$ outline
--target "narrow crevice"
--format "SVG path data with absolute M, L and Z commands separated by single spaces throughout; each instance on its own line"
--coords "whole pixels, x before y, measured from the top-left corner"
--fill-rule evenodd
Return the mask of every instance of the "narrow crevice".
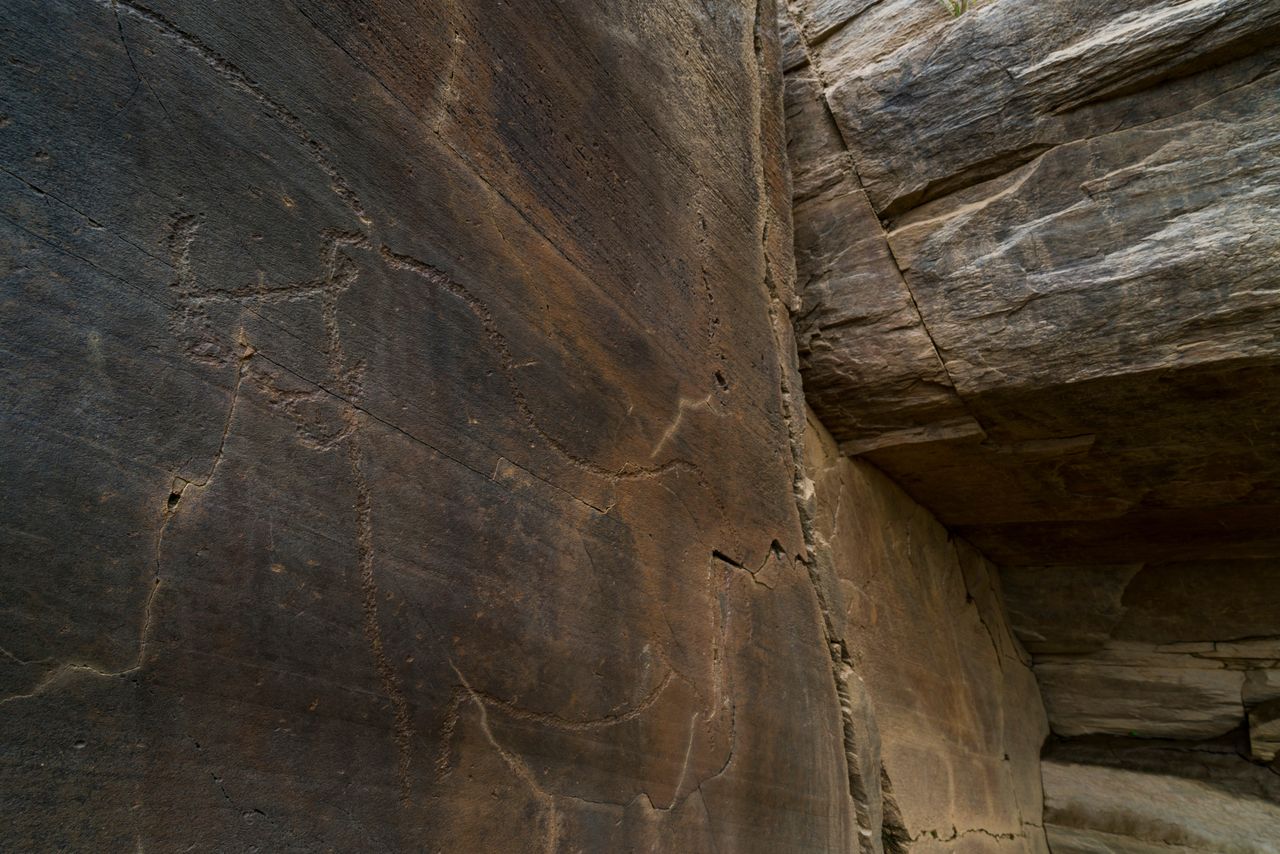
M 759 242 L 762 254 L 766 303 L 779 364 L 779 402 L 791 456 L 793 493 L 805 552 L 795 558 L 807 572 L 819 617 L 819 628 L 826 644 L 841 731 L 841 754 L 846 767 L 848 792 L 854 820 L 858 821 L 862 854 L 879 854 L 883 849 L 880 839 L 881 781 L 862 774 L 864 766 L 879 767 L 878 742 L 863 731 L 874 729 L 874 715 L 863 692 L 858 692 L 857 678 L 849 650 L 835 623 L 834 611 L 825 594 L 820 573 L 814 519 L 814 483 L 806 474 L 805 453 L 806 421 L 804 399 L 799 385 L 798 356 L 789 331 L 794 320 L 792 309 L 780 293 L 768 252 L 770 218 L 763 172 L 763 126 L 758 117 L 761 138 L 756 149 L 759 193 Z M 876 757 L 869 763 L 865 751 L 872 751 Z M 756 27 L 760 27 L 761 17 L 758 5 Z M 771 25 L 776 27 L 776 12 L 771 16 Z M 759 68 L 762 75 L 769 71 Z
M 881 841 L 885 854 L 907 854 L 912 838 L 908 832 L 887 771 L 882 764 L 880 780 L 883 808 L 883 822 L 881 832 Z

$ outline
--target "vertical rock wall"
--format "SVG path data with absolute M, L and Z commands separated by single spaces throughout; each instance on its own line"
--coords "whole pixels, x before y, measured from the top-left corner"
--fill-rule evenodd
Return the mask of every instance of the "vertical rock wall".
M 0 137 L 5 409 L 0 654 L 0 847 L 9 850 L 311 850 L 835 852 L 858 846 L 837 688 L 797 508 L 800 402 L 790 330 L 790 212 L 773 3 L 412 2 L 179 2 L 175 0 L 3 0 Z M 907 823 L 945 833 L 948 813 Z
M 815 493 L 812 532 L 822 599 L 849 656 L 845 714 L 858 722 L 850 748 L 854 789 L 870 789 L 868 813 L 882 816 L 884 850 L 920 852 L 1047 852 L 1041 817 L 1040 751 L 1049 730 L 1030 659 L 1008 626 L 995 568 L 965 541 L 952 538 L 936 520 L 870 464 L 841 456 L 832 438 L 811 415 L 806 452 Z

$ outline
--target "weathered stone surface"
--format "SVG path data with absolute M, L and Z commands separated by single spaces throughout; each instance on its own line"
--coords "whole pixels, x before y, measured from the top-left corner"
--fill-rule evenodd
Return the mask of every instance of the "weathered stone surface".
M 782 50 L 782 65 L 784 72 L 805 65 L 808 61 L 802 37 L 795 25 L 785 3 L 778 3 L 778 9 L 779 17 L 778 22 L 780 43 Z
M 1014 630 L 1035 656 L 1035 667 L 1054 732 L 1067 736 L 1094 732 L 1199 738 L 1221 734 L 1242 726 L 1249 708 L 1280 696 L 1280 612 L 1274 604 L 1279 594 L 1272 561 L 1219 561 L 1119 567 L 1077 566 L 1013 567 L 1001 571 Z
M 1280 698 L 1280 659 L 1274 665 L 1266 668 L 1252 669 L 1246 672 L 1245 682 L 1242 691 L 1242 699 L 1246 706 L 1251 706 L 1274 697 Z
M 1280 95 L 1280 6 L 1233 0 L 1094 0 L 1070 4 L 981 3 L 954 19 L 937 3 L 792 0 L 809 64 L 789 71 L 789 115 L 803 115 L 804 77 L 818 82 L 834 133 L 847 148 L 851 179 L 866 191 L 871 210 L 859 218 L 811 214 L 824 249 L 800 261 L 806 311 L 798 328 L 822 331 L 822 346 L 804 352 L 804 368 L 816 411 L 850 452 L 864 453 L 955 530 L 1000 564 L 1108 564 L 1270 558 L 1280 555 L 1280 306 L 1273 259 L 1280 251 Z M 918 316 L 860 327 L 855 344 L 822 329 L 854 314 L 845 306 L 892 305 L 904 284 Z M 946 380 L 920 350 L 914 364 L 897 356 L 914 327 L 927 333 Z M 877 217 L 887 222 L 887 251 L 854 264 L 840 250 L 878 241 Z M 818 123 L 798 120 L 790 135 L 793 160 L 818 146 L 795 137 L 820 135 Z M 896 367 L 867 381 L 860 372 L 879 358 Z M 935 402 L 954 393 L 959 405 L 941 409 Z M 802 198 L 797 205 L 798 235 L 805 229 Z
M 811 416 L 806 446 L 809 472 L 814 481 L 813 539 L 818 562 L 820 591 L 836 635 L 847 645 L 852 667 L 864 682 L 876 720 L 888 789 L 885 814 L 897 813 L 911 851 L 1046 851 L 1040 819 L 1039 751 L 1049 729 L 1028 658 L 1006 623 L 995 569 L 965 542 L 951 539 L 937 520 L 869 465 L 842 457 L 829 434 Z
M 901 211 L 926 199 L 1003 173 L 1052 147 L 1111 131 L 1133 128 L 1174 115 L 1272 69 L 1271 57 L 1240 72 L 1230 62 L 1280 42 L 1280 7 L 1246 0 L 1088 0 L 1037 7 L 1007 2 L 976 3 L 968 13 L 953 19 L 940 5 L 902 0 L 795 0 L 790 4 L 828 82 L 833 111 L 854 152 L 860 173 L 877 211 Z
M 837 691 L 808 572 L 794 493 L 797 395 L 788 326 L 791 240 L 773 4 L 411 3 L 185 3 L 169 0 L 5 0 L 0 129 L 5 416 L 0 639 L 0 846 L 8 850 L 392 850 L 829 852 L 855 844 Z
M 1251 709 L 1266 717 L 1280 634 L 1276 561 L 1280 554 L 1280 292 L 1280 5 L 1239 0 L 1087 0 L 1077 3 L 980 2 L 953 18 L 940 3 L 911 0 L 790 0 L 800 45 L 787 67 L 788 148 L 797 175 L 794 192 L 801 311 L 796 324 L 810 404 L 844 451 L 873 463 L 957 535 L 1003 568 L 1012 625 L 1033 654 L 1053 731 L 1199 739 L 1241 730 Z M 1211 794 L 1162 835 L 1166 817 L 1125 793 L 1146 786 L 1150 800 L 1195 801 L 1198 783 L 1122 767 L 1080 772 L 1058 794 L 1078 786 L 1089 820 L 1059 822 L 1052 841 L 1060 851 L 1256 850 L 1264 816 L 1232 793 Z M 915 649 L 932 651 L 929 638 L 890 652 L 879 649 L 870 664 L 898 655 L 909 669 Z M 844 594 L 886 608 L 868 592 L 893 582 L 872 576 Z M 895 576 L 908 576 L 919 561 L 902 555 Z M 890 725 L 879 715 L 887 763 Z M 863 673 L 875 701 L 878 679 Z M 911 526 L 887 526 L 885 540 Z
M 984 442 L 954 442 L 880 449 L 868 457 L 1001 565 L 1166 563 L 1235 560 L 1275 560 L 1280 553 L 1280 430 L 1280 368 L 1258 365 L 1239 369 L 1214 367 L 1093 381 L 1046 390 L 1043 396 L 1013 391 L 993 393 L 969 403 L 990 438 Z
M 1279 247 L 1275 153 L 1280 144 L 1276 75 L 1270 75 L 1172 117 L 1057 147 L 1008 175 L 922 207 L 897 222 L 888 239 L 959 393 L 966 398 L 996 388 L 1044 388 L 1101 378 L 1273 355 L 1280 328 L 1269 260 Z
M 1116 624 L 1124 617 L 1123 597 L 1130 582 L 1142 569 L 1141 565 L 1116 566 L 1046 566 L 1005 567 L 1000 572 L 1011 624 L 1024 645 L 1032 653 L 1086 653 L 1101 649 L 1114 636 Z
M 1178 740 L 1097 736 L 1069 739 L 1052 739 L 1045 748 L 1044 759 L 1061 764 L 1105 766 L 1147 774 L 1171 776 L 1200 781 L 1224 793 L 1241 798 L 1280 804 L 1280 777 L 1269 768 L 1247 760 L 1247 738 L 1241 729 L 1226 736 L 1210 740 Z
M 1242 726 L 1248 711 L 1256 705 L 1280 698 L 1280 680 L 1274 679 L 1280 662 L 1280 641 L 1270 640 L 1237 644 L 1193 643 L 1158 645 L 1115 641 L 1098 651 L 1085 654 L 1042 654 L 1035 657 L 1035 672 L 1043 692 L 1052 728 L 1061 735 L 1104 733 L 1189 738 L 1213 737 Z
M 1035 674 L 1042 691 L 1053 732 L 1066 736 L 1100 733 L 1178 738 L 1206 738 L 1223 734 L 1239 727 L 1245 714 L 1241 698 L 1245 672 L 1225 668 L 1221 663 L 1181 652 L 1163 653 L 1150 646 L 1117 645 L 1096 653 L 1080 656 L 1036 656 Z
M 1251 755 L 1256 759 L 1269 762 L 1275 760 L 1280 750 L 1280 697 L 1261 703 L 1250 710 L 1248 718 L 1248 725 Z
M 1116 628 L 1116 638 L 1163 643 L 1213 640 L 1226 649 L 1226 642 L 1238 639 L 1243 643 L 1256 647 L 1268 637 L 1280 639 L 1280 579 L 1275 561 L 1224 561 L 1220 560 L 1151 565 L 1135 575 L 1124 591 L 1124 618 Z
M 1157 852 L 1240 852 L 1244 854 L 1272 854 L 1277 846 L 1276 826 L 1280 826 L 1280 777 L 1239 757 L 1229 742 L 1198 743 L 1097 738 L 1054 744 L 1047 753 L 1043 766 L 1045 793 L 1045 826 L 1054 854 L 1150 854 Z
M 956 394 L 892 256 L 883 231 L 864 194 L 840 135 L 828 114 L 819 81 L 807 66 L 789 72 L 786 87 L 788 152 L 793 168 L 793 195 L 798 285 L 803 303 L 797 322 L 797 339 L 805 367 L 805 395 L 810 405 L 824 412 L 840 411 L 851 396 L 858 400 L 857 412 L 839 422 L 845 453 L 858 453 L 888 444 L 936 439 L 940 430 L 947 435 L 981 433 Z
M 1280 589 L 1273 561 L 1203 561 L 1164 564 L 1108 566 L 1019 566 L 1002 568 L 1001 575 L 1013 628 L 1032 653 L 1094 652 L 1114 640 L 1160 645 L 1201 644 L 1220 657 L 1228 657 L 1232 649 L 1240 649 L 1242 659 L 1266 659 L 1280 637 L 1280 612 L 1275 605 Z

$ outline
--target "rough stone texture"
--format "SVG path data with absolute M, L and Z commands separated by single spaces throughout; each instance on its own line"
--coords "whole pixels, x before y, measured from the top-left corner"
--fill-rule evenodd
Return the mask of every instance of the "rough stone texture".
M 1113 636 L 1117 624 L 1125 614 L 1123 598 L 1130 582 L 1143 568 L 1141 564 L 1124 566 L 1020 567 L 1004 567 L 1000 573 L 1011 624 L 1024 645 L 1032 654 L 1049 653 L 1087 653 L 1102 649 Z
M 1271 561 L 1218 561 L 1139 566 L 1073 566 L 1007 567 L 1001 573 L 1013 628 L 1035 657 L 1035 666 L 1053 730 L 1062 735 L 1093 733 L 1191 738 L 1212 737 L 1241 727 L 1250 708 L 1280 696 L 1280 613 L 1275 604 L 1280 593 Z
M 1257 760 L 1269 762 L 1275 760 L 1280 750 L 1280 697 L 1259 704 L 1250 710 L 1248 718 L 1248 727 L 1251 755 Z
M 1272 803 L 1221 793 L 1198 781 L 1090 766 L 1062 765 L 1048 760 L 1044 766 L 1048 836 L 1054 854 L 1141 854 L 1195 852 L 1230 852 L 1234 854 L 1273 854 L 1277 849 L 1275 829 L 1280 823 L 1280 807 Z
M 1081 656 L 1036 656 L 1035 670 L 1054 732 L 1064 736 L 1101 733 L 1183 738 L 1207 738 L 1228 732 L 1240 726 L 1244 713 L 1242 695 L 1245 673 L 1195 653 L 1134 644 L 1116 644 L 1099 652 Z
M 1274 666 L 1263 669 L 1251 669 L 1246 674 L 1242 695 L 1244 701 L 1247 706 L 1259 703 L 1274 697 L 1280 697 L 1280 660 Z
M 951 530 L 1003 569 L 1013 627 L 1033 654 L 1051 725 L 1058 735 L 1101 733 L 1196 740 L 1241 730 L 1252 710 L 1267 753 L 1268 703 L 1276 696 L 1280 618 L 1280 300 L 1280 3 L 1245 0 L 1088 0 L 1041 3 L 988 0 L 953 18 L 941 3 L 918 0 L 789 0 L 786 97 L 801 311 L 795 323 L 809 402 L 845 454 L 860 456 L 886 474 Z M 1052 841 L 1061 851 L 1280 850 L 1280 835 L 1249 840 L 1271 813 L 1227 794 L 1208 795 L 1179 825 L 1178 805 L 1196 801 L 1196 783 L 1130 769 L 1089 769 L 1066 776 L 1057 794 L 1093 817 L 1062 824 Z M 907 668 L 934 640 L 921 638 L 870 657 L 871 666 L 897 656 Z M 907 576 L 916 563 L 908 557 L 894 567 Z M 1178 832 L 1146 832 L 1168 820 Z
M 938 5 L 892 0 L 876 4 L 835 0 L 798 0 L 793 4 L 808 42 L 818 54 L 838 122 L 845 131 L 870 197 L 877 211 L 902 210 L 925 199 L 996 176 L 1054 146 L 1143 125 L 1195 106 L 1197 101 L 1232 89 L 1272 69 L 1266 62 L 1255 62 L 1248 72 L 1234 77 L 1219 68 L 1276 43 L 1280 35 L 1280 6 L 1241 0 L 1082 0 L 1034 9 L 1016 2 L 979 2 L 966 14 L 953 19 Z M 1179 102 L 1156 96 L 1190 90 L 1200 97 Z
M 939 435 L 977 431 L 950 382 L 919 315 L 825 105 L 819 81 L 808 66 L 789 72 L 786 79 L 788 152 L 793 168 L 793 194 L 798 286 L 803 302 L 797 325 L 798 344 L 805 366 L 805 396 L 810 405 L 826 413 L 839 409 L 852 397 L 858 401 L 857 414 L 841 421 L 843 451 L 852 454 L 904 441 L 924 441 Z
M 1280 775 L 1244 760 L 1234 737 L 1207 742 L 1104 738 L 1080 739 L 1053 743 L 1046 752 L 1044 764 L 1045 826 L 1054 854 L 1180 854 L 1185 851 L 1239 854 L 1274 854 L 1280 847 Z
M 807 60 L 788 71 L 791 156 L 833 161 L 840 151 L 849 165 L 816 204 L 797 189 L 798 263 L 806 311 L 800 325 L 805 377 L 815 410 L 850 453 L 864 453 L 948 525 L 999 564 L 1114 564 L 1274 558 L 1280 551 L 1280 295 L 1273 260 L 1280 248 L 1280 3 L 1245 0 L 1090 0 L 1052 3 L 986 2 L 953 19 L 939 3 L 914 0 L 791 0 Z M 862 374 L 882 361 L 895 367 L 868 380 Z
M 773 4 L 636 3 L 184 2 L 169 0 L 4 0 L 0 125 L 5 412 L 0 645 L 0 847 L 10 850 L 846 851 L 856 843 L 838 695 L 809 573 L 795 498 L 798 394 L 789 329 L 791 237 Z
M 850 666 L 865 689 L 878 731 L 886 788 L 881 792 L 885 815 L 900 817 L 899 835 L 912 851 L 1046 851 L 1041 822 L 1040 748 L 1049 730 L 1028 657 L 1008 627 L 995 568 L 963 540 L 952 539 L 933 517 L 869 464 L 840 456 L 831 435 L 811 415 L 806 445 L 809 472 L 814 481 L 812 534 L 821 595 L 835 635 L 848 649 Z

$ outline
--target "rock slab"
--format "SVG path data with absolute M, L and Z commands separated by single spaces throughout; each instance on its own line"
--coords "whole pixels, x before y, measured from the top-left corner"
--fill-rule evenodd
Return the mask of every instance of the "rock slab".
M 797 260 L 804 308 L 797 325 L 813 408 L 849 454 L 862 454 L 1000 565 L 1165 563 L 1198 560 L 1275 560 L 1280 551 L 1280 296 L 1274 259 L 1280 248 L 1280 108 L 1280 5 L 1237 0 L 1094 0 L 1045 4 L 981 1 L 953 18 L 941 3 L 915 0 L 790 0 L 796 43 L 788 69 L 789 144 L 796 167 Z
M 1220 852 L 1272 854 L 1280 843 L 1275 830 L 1280 819 L 1280 776 L 1243 758 L 1233 738 L 1202 742 L 1115 738 L 1090 738 L 1054 742 L 1047 750 L 1043 767 L 1045 791 L 1045 826 L 1054 854 L 1134 854 Z
M 830 631 L 843 645 L 874 720 L 883 775 L 879 785 L 886 851 L 937 852 L 1047 852 L 1041 817 L 1040 748 L 1050 732 L 1029 657 L 1009 628 L 996 569 L 965 541 L 951 538 L 935 518 L 869 464 L 842 456 L 828 432 L 811 416 L 806 445 L 809 475 L 814 481 L 812 528 L 819 588 Z

